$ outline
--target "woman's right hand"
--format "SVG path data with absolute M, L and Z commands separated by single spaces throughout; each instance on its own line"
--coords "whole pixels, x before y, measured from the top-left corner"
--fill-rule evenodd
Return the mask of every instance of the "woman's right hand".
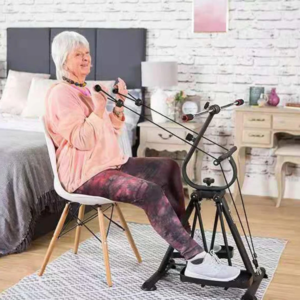
M 94 106 L 94 113 L 100 117 L 101 118 L 103 118 L 103 114 L 104 114 L 107 102 L 107 96 L 102 92 L 96 92 L 93 88 L 92 94 L 92 98 Z M 107 93 L 109 93 L 108 89 L 105 86 L 101 85 L 100 85 L 102 89 L 103 90 Z

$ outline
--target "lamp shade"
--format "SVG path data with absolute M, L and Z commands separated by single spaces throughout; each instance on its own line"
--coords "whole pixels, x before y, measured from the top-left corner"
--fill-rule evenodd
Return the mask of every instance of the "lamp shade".
M 178 81 L 178 66 L 177 62 L 167 61 L 169 62 L 142 62 L 142 86 L 145 87 L 153 87 L 151 88 L 160 87 L 158 88 L 171 87 L 177 85 Z

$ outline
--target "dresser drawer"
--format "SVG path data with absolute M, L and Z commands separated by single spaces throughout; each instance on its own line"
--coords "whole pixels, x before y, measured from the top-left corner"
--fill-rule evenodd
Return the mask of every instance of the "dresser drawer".
M 286 116 L 274 116 L 274 122 L 273 127 L 274 129 L 293 130 L 299 130 L 300 128 L 300 120 L 299 116 L 297 116 L 293 115 L 288 117 Z
M 271 128 L 271 115 L 257 114 L 245 114 L 243 118 L 244 126 L 244 127 L 261 128 Z
M 186 144 L 170 133 L 167 132 L 161 129 L 153 128 L 148 128 L 146 134 L 147 138 L 147 142 L 157 143 L 170 144 L 181 144 L 179 145 Z M 170 131 L 178 136 L 183 139 L 185 139 L 186 134 L 185 130 L 175 129 L 172 128 Z
M 243 132 L 242 141 L 245 143 L 261 144 L 266 145 L 270 143 L 271 139 L 271 133 L 270 131 L 262 130 L 250 130 L 244 129 Z

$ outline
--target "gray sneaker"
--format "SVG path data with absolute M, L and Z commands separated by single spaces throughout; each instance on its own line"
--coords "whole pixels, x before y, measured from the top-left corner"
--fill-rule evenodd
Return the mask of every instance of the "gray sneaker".
M 220 281 L 224 282 L 233 280 L 238 277 L 240 273 L 240 269 L 235 267 L 222 264 L 218 257 L 217 257 L 212 250 L 211 253 L 205 253 L 204 257 L 202 253 L 198 254 L 192 259 L 187 261 L 187 264 L 185 272 L 185 276 L 200 279 L 215 281 Z

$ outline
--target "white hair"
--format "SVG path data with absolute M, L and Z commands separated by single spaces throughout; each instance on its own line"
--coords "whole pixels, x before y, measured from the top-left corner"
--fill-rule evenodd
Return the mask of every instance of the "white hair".
M 67 58 L 67 55 L 75 48 L 79 46 L 86 46 L 89 50 L 89 44 L 86 38 L 82 35 L 76 32 L 72 31 L 65 31 L 55 36 L 52 42 L 51 50 L 52 52 L 52 58 L 56 67 L 56 76 L 58 80 L 62 80 L 63 75 L 64 76 L 68 77 L 68 72 L 64 68 L 64 64 Z

